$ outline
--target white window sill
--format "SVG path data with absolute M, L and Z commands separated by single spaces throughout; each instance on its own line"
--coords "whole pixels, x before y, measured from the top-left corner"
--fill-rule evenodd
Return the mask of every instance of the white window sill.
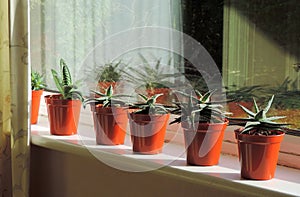
M 257 181 L 240 179 L 240 165 L 238 159 L 233 156 L 222 154 L 220 160 L 219 165 L 210 167 L 192 166 L 187 166 L 185 161 L 184 146 L 178 143 L 174 140 L 164 146 L 163 153 L 156 155 L 146 155 L 134 154 L 131 149 L 130 135 L 126 136 L 125 144 L 118 146 L 106 146 L 96 145 L 93 130 L 93 125 L 87 122 L 92 120 L 92 116 L 87 110 L 86 113 L 82 113 L 81 120 L 89 120 L 79 125 L 78 135 L 68 136 L 56 136 L 50 135 L 47 116 L 43 115 L 39 117 L 39 124 L 31 126 L 31 143 L 35 145 L 68 153 L 94 157 L 105 158 L 104 162 L 117 168 L 126 169 L 130 171 L 145 171 L 149 169 L 157 168 L 156 172 L 172 178 L 180 179 L 199 184 L 214 185 L 216 189 L 227 189 L 245 196 L 252 195 L 272 196 L 285 194 L 290 195 L 299 196 L 300 192 L 300 170 L 285 167 L 281 166 L 277 166 L 276 174 L 274 179 L 266 181 Z

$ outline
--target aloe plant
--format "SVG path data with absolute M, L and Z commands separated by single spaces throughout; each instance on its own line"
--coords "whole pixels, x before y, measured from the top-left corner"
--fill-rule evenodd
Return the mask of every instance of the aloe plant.
M 300 107 L 300 101 L 299 97 L 300 93 L 300 90 L 297 89 L 297 83 L 298 79 L 292 80 L 288 77 L 281 83 L 281 84 L 276 87 L 272 87 L 266 88 L 264 94 L 269 95 L 277 94 L 276 95 L 276 100 L 274 100 L 273 105 L 274 108 L 277 109 L 299 109 Z
M 79 88 L 73 83 L 72 79 L 71 74 L 67 65 L 63 59 L 61 59 L 60 62 L 60 73 L 53 69 L 51 69 L 52 75 L 56 86 L 59 92 L 62 96 L 62 99 L 79 99 L 82 101 L 84 100 L 81 92 L 77 90 Z
M 179 117 L 175 118 L 176 119 L 169 123 L 171 124 L 183 122 L 187 122 L 190 128 L 195 128 L 195 124 L 199 122 L 203 123 L 221 123 L 225 121 L 226 112 L 223 109 L 223 104 L 222 106 L 223 101 L 219 102 L 212 102 L 210 97 L 214 94 L 215 90 L 206 92 L 207 93 L 201 94 L 198 90 L 194 90 L 196 95 L 183 93 L 184 92 L 177 92 L 179 93 L 186 97 L 188 97 L 188 102 L 184 103 L 179 102 L 175 103 L 176 107 L 171 113 L 174 114 L 179 115 Z
M 290 129 L 286 128 L 286 126 L 290 124 L 284 123 L 279 123 L 274 121 L 281 119 L 286 117 L 284 116 L 274 116 L 268 117 L 267 114 L 269 110 L 270 109 L 274 99 L 274 95 L 273 94 L 271 98 L 268 102 L 267 105 L 263 108 L 259 107 L 256 101 L 253 97 L 253 102 L 255 110 L 254 112 L 241 105 L 239 105 L 248 116 L 248 118 L 229 118 L 231 126 L 232 125 L 237 125 L 244 126 L 244 128 L 241 132 L 241 134 L 260 135 L 266 135 L 264 136 L 272 135 L 276 135 L 278 130 L 279 131 L 283 131 L 284 132 Z
M 257 97 L 258 93 L 258 92 L 262 90 L 262 86 L 258 85 L 249 86 L 239 87 L 235 85 L 231 85 L 233 86 L 224 87 L 227 99 L 237 102 L 242 101 L 251 102 L 252 100 L 252 98 Z
M 147 89 L 162 88 L 168 88 L 173 86 L 175 85 L 168 81 L 168 79 L 176 77 L 179 74 L 169 73 L 165 73 L 165 69 L 161 66 L 161 61 L 160 59 L 156 60 L 155 66 L 153 68 L 147 59 L 141 54 L 139 54 L 140 57 L 143 62 L 143 64 L 141 68 L 137 68 L 129 67 L 127 72 L 124 70 L 123 72 L 126 76 L 127 81 L 135 85 L 139 85 Z M 168 63 L 170 65 L 171 63 L 171 59 Z
M 131 106 L 131 108 L 138 109 L 133 113 L 140 114 L 165 114 L 169 112 L 168 107 L 165 106 L 156 102 L 156 101 L 158 97 L 164 95 L 162 94 L 156 94 L 150 97 L 146 97 L 148 96 L 142 94 L 138 94 L 142 99 L 143 101 L 140 103 L 136 103 Z
M 98 72 L 97 78 L 98 82 L 116 82 L 120 80 L 122 75 L 122 70 L 124 69 L 119 67 L 124 64 L 120 63 L 122 62 L 120 61 L 116 63 L 108 63 L 103 66 L 104 67 L 99 68 L 98 67 L 96 71 Z
M 104 108 L 105 107 L 120 106 L 124 106 L 127 104 L 120 98 L 128 97 L 132 97 L 129 95 L 120 95 L 122 94 L 116 95 L 114 93 L 113 87 L 111 84 L 105 91 L 105 93 L 102 93 L 98 91 L 92 90 L 90 91 L 99 97 L 94 98 L 90 98 L 86 99 L 83 103 L 84 108 L 88 104 L 94 103 L 98 104 L 102 104 Z
M 31 90 L 40 90 L 45 89 L 47 85 L 46 85 L 43 75 L 36 71 L 32 71 L 31 74 Z

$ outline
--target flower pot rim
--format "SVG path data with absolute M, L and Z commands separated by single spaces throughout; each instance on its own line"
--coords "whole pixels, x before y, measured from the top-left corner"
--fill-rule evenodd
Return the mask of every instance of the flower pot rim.
M 215 125 L 220 124 L 224 124 L 224 123 L 228 124 L 229 122 L 229 120 L 228 119 L 224 119 L 224 120 L 225 121 L 216 123 L 212 122 L 214 123 L 208 122 L 199 122 L 199 124 L 207 124 L 212 125 L 217 124 Z
M 277 131 L 280 133 L 277 135 L 271 135 L 267 136 L 263 135 L 258 135 L 242 134 L 236 133 L 239 131 L 235 130 L 235 137 L 239 144 L 240 143 L 258 144 L 268 144 L 281 143 L 285 135 L 286 134 L 282 131 Z
M 243 134 L 239 133 L 240 132 L 243 130 L 243 126 L 242 128 L 236 129 L 233 131 L 239 136 L 249 136 L 250 139 L 250 137 L 257 138 L 271 138 L 283 136 L 285 135 L 285 132 L 278 130 L 273 130 L 275 131 L 279 133 L 280 134 L 272 135 L 267 135 L 269 136 L 263 135 L 255 135 L 245 134 L 247 133 Z
M 156 88 L 158 87 L 153 87 L 151 88 L 146 88 L 146 91 L 153 91 L 158 90 L 159 91 L 160 90 L 171 91 L 171 88 L 169 87 L 164 87 Z
M 77 99 L 61 99 L 57 98 L 61 95 L 57 94 L 56 95 L 48 95 L 44 97 L 45 99 L 46 104 L 48 105 L 59 106 L 64 107 L 69 106 L 71 105 L 76 106 L 80 105 L 81 107 L 82 103 L 81 100 Z M 52 97 L 54 96 L 54 98 Z
M 120 82 L 120 80 L 116 81 L 106 81 L 98 80 L 97 83 L 103 83 L 108 84 L 112 84 Z
M 43 96 L 46 98 L 53 99 L 58 99 L 54 97 L 62 96 L 62 94 L 50 94 L 48 95 Z
M 70 101 L 80 101 L 80 99 L 62 99 L 58 97 L 62 96 L 62 94 L 52 94 L 50 95 L 45 95 L 44 98 L 53 100 L 57 100 Z
M 227 123 L 228 125 L 229 121 L 228 119 L 224 119 L 224 120 L 225 121 L 216 123 L 212 122 L 198 122 L 198 124 L 210 124 L 208 125 L 215 124 L 222 124 Z M 182 121 L 185 122 L 187 121 Z
M 137 114 L 133 112 L 127 112 L 131 115 L 136 116 L 145 116 L 158 117 L 166 115 L 170 115 L 170 113 L 160 114 Z
M 97 104 L 99 105 L 95 105 L 91 106 L 91 111 L 97 113 L 114 113 L 114 111 L 124 111 L 124 113 L 126 113 L 128 108 L 129 107 L 119 106 L 108 107 L 104 107 L 100 106 L 103 104 Z
M 207 126 L 207 128 L 211 127 L 212 126 L 224 125 L 228 125 L 229 121 L 228 119 L 225 119 L 224 122 L 217 123 L 203 122 L 199 122 L 195 124 L 198 124 L 198 128 L 192 131 L 196 132 L 200 130 L 204 130 L 203 129 L 199 129 L 200 126 L 205 127 L 203 126 Z M 184 126 L 186 122 L 186 121 L 181 122 L 184 124 L 181 124 L 183 129 L 187 130 L 191 130 L 191 128 L 188 128 Z
M 44 91 L 44 89 L 41 89 L 37 90 L 30 90 L 35 92 Z
M 41 89 L 39 90 L 31 90 L 31 96 L 34 97 L 41 97 L 44 91 L 45 90 Z
M 117 108 L 121 108 L 126 109 L 129 107 L 127 106 L 111 106 L 103 107 L 103 104 L 91 104 L 89 105 L 94 107 L 92 108 L 96 108 L 100 109 L 99 108 L 104 109 Z

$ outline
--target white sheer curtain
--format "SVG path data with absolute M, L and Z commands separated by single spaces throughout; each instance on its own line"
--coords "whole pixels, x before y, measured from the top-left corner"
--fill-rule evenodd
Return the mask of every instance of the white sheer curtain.
M 50 87 L 54 87 L 50 74 L 50 69 L 58 66 L 59 59 L 64 58 L 74 75 L 78 79 L 83 78 L 86 73 L 82 72 L 83 67 L 92 67 L 98 64 L 103 64 L 112 61 L 111 56 L 122 44 L 120 43 L 109 44 L 108 40 L 117 35 L 125 32 L 129 32 L 136 28 L 147 27 L 168 28 L 180 30 L 181 13 L 180 12 L 180 0 L 75 0 L 47 0 L 43 1 L 39 0 L 31 0 L 31 49 L 32 65 L 33 69 L 42 71 L 47 74 L 46 79 Z M 134 48 L 130 51 L 120 54 L 125 61 L 133 61 L 139 52 L 151 53 L 151 57 L 164 59 L 166 63 L 172 54 L 169 50 L 161 49 L 138 49 Z M 159 35 L 154 35 L 144 38 L 151 42 L 161 43 L 167 40 L 169 48 L 180 47 L 179 43 L 174 43 L 172 36 L 171 30 L 169 34 Z M 89 65 L 83 64 L 90 57 L 94 56 L 95 60 L 89 61 Z M 106 45 L 100 45 L 105 41 Z

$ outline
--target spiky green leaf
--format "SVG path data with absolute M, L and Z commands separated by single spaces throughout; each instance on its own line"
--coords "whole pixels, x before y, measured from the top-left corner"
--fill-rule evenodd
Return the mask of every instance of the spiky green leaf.
M 274 99 L 274 95 L 273 94 L 270 100 L 269 100 L 267 105 L 264 109 L 264 112 L 267 113 L 271 107 L 272 104 Z
M 60 93 L 63 93 L 63 86 L 61 80 L 59 78 L 58 74 L 55 70 L 51 69 L 52 74 L 53 78 L 54 81 L 57 88 Z
M 63 79 L 62 81 L 63 85 L 67 86 L 72 85 L 72 80 L 70 72 L 68 67 L 63 59 L 60 60 L 60 64 L 62 75 L 62 79 Z
M 254 108 L 255 108 L 255 112 L 258 113 L 260 110 L 255 99 L 256 98 L 253 98 Z
M 254 117 L 256 114 L 245 107 L 239 104 L 239 105 L 246 114 L 251 117 Z

